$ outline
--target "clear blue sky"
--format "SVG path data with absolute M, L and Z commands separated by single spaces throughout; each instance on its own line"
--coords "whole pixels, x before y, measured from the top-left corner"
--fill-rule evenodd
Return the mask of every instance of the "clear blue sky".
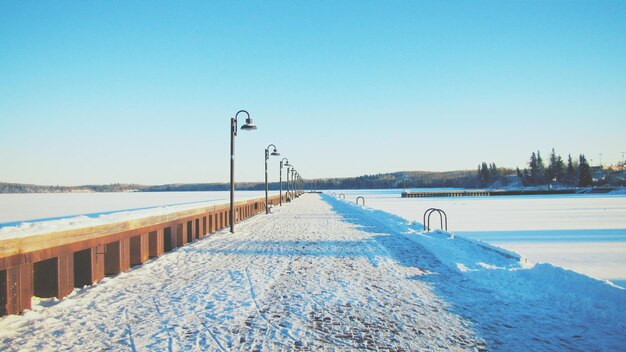
M 223 1 L 7 1 L 0 1 L 0 181 L 63 185 L 120 182 L 155 184 L 181 182 L 227 182 L 229 167 L 229 120 L 239 108 L 249 110 L 259 128 L 255 133 L 241 132 L 237 139 L 237 181 L 263 180 L 263 148 L 274 142 L 305 178 L 352 176 L 390 171 L 474 169 L 482 160 L 502 166 L 524 167 L 531 152 L 539 149 L 546 157 L 553 146 L 561 155 L 584 153 L 597 164 L 601 152 L 603 164 L 619 161 L 626 145 L 626 1 Z M 278 178 L 278 160 L 270 160 L 270 178 Z

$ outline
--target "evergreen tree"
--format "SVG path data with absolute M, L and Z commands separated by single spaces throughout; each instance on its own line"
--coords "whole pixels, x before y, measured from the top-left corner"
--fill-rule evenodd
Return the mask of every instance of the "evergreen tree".
M 539 150 L 537 153 L 537 159 L 536 163 L 537 168 L 536 177 L 535 183 L 538 185 L 541 185 L 546 183 L 546 175 L 545 166 L 542 159 Z
M 492 163 L 489 165 L 490 175 L 491 180 L 494 180 L 500 176 L 495 163 Z
M 592 177 L 591 168 L 583 154 L 580 154 L 579 158 L 578 173 L 579 179 L 578 186 L 583 187 L 592 186 Z
M 529 163 L 530 173 L 528 181 L 528 184 L 533 185 L 534 185 L 536 180 L 537 180 L 538 169 L 537 164 L 537 158 L 535 152 L 532 152 Z
M 575 185 L 577 184 L 576 179 L 576 170 L 573 163 L 572 158 L 570 153 L 568 156 L 567 170 L 566 173 L 566 183 L 571 186 Z
M 556 154 L 553 147 L 550 156 L 549 164 L 546 175 L 549 182 L 559 182 L 563 181 L 563 179 L 565 172 L 565 166 L 563 161 L 561 157 Z
M 546 183 L 546 173 L 544 165 L 539 150 L 536 155 L 534 152 L 531 155 L 529 166 L 530 166 L 530 179 L 528 183 L 532 185 L 541 185 Z
M 486 162 L 482 162 L 479 173 L 480 178 L 481 186 L 486 186 L 490 183 L 491 179 L 491 175 L 489 167 Z

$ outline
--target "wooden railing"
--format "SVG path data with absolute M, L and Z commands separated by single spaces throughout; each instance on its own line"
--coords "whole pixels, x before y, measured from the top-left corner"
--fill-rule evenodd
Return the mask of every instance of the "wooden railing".
M 116 275 L 148 260 L 229 226 L 229 204 L 224 204 L 185 210 L 163 215 L 153 216 L 97 226 L 61 231 L 4 240 L 0 239 L 0 315 L 18 314 L 26 309 L 30 309 L 32 297 L 56 297 L 60 299 L 70 294 L 74 289 L 93 284 L 101 280 L 107 275 Z M 265 198 L 235 202 L 235 221 L 240 221 L 265 211 Z M 268 199 L 270 204 L 279 205 L 279 196 L 273 196 Z M 284 194 L 283 203 L 287 199 Z

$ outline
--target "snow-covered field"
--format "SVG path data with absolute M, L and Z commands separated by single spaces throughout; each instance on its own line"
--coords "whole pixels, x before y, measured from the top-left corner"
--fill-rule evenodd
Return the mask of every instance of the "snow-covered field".
M 401 189 L 390 190 L 342 190 L 324 191 L 328 194 L 345 195 L 346 200 L 354 202 L 357 196 L 363 196 L 368 207 L 380 209 L 420 223 L 425 210 L 432 207 L 443 209 L 448 215 L 450 231 L 472 238 L 479 239 L 522 254 L 534 262 L 551 263 L 601 279 L 608 279 L 626 288 L 626 194 L 604 195 L 575 195 L 519 196 L 440 198 L 400 198 Z M 431 218 L 431 228 L 439 228 L 439 219 L 435 213 Z
M 13 351 L 104 350 L 357 350 L 496 350 L 507 351 L 586 350 L 618 351 L 626 345 L 626 291 L 588 277 L 548 265 L 529 266 L 469 241 L 436 232 L 420 234 L 419 227 L 393 214 L 361 207 L 326 196 L 307 194 L 291 204 L 275 209 L 273 214 L 257 216 L 241 223 L 235 235 L 224 231 L 190 244 L 97 285 L 77 290 L 62 302 L 40 301 L 33 310 L 21 315 L 0 318 L 0 349 Z

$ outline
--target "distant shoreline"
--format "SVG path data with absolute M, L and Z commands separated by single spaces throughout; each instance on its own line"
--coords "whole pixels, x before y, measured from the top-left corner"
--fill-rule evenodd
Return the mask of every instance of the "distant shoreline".
M 481 187 L 472 188 L 440 187 L 412 187 L 408 188 L 396 187 L 378 187 L 326 188 L 320 189 L 316 187 L 313 191 L 318 192 L 323 191 L 350 190 L 387 190 L 396 189 L 406 197 L 440 197 L 454 196 L 444 194 L 477 193 L 491 193 L 491 195 L 524 195 L 539 194 L 543 195 L 558 194 L 604 194 L 622 190 L 626 193 L 626 187 L 601 186 L 587 187 L 535 187 L 512 187 L 508 188 L 496 187 L 491 188 Z M 217 192 L 229 190 L 229 184 L 179 184 L 173 185 L 151 186 L 130 187 L 131 185 L 112 186 L 108 185 L 80 186 L 46 186 L 0 183 L 0 194 L 28 194 L 93 193 L 145 193 L 168 192 Z M 237 191 L 261 191 L 265 189 L 264 183 L 243 183 L 236 186 Z M 269 191 L 279 191 L 278 182 L 269 183 Z M 285 181 L 282 190 L 287 190 Z M 409 195 L 418 193 L 425 195 Z

